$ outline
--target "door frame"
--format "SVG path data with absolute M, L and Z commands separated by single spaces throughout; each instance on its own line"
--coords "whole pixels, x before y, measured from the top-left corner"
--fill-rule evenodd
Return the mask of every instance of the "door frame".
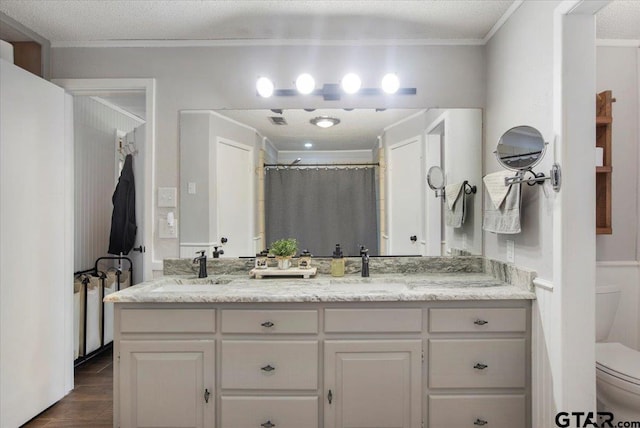
M 62 87 L 70 94 L 74 96 L 82 96 L 97 95 L 101 92 L 108 91 L 137 91 L 144 92 L 146 105 L 145 119 L 147 124 L 146 136 L 144 144 L 145 160 L 142 173 L 144 174 L 145 186 L 144 206 L 145 210 L 143 218 L 144 226 L 144 233 L 143 240 L 146 250 L 142 253 L 143 261 L 142 280 L 146 281 L 152 279 L 152 272 L 155 266 L 161 269 L 162 261 L 154 259 L 154 235 L 155 197 L 153 189 L 155 188 L 155 105 L 156 83 L 154 78 L 111 78 L 109 79 L 53 79 L 52 83 Z

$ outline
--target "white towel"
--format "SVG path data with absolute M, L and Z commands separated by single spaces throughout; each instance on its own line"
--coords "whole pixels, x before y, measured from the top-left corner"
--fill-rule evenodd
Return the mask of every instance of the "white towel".
M 460 192 L 464 185 L 464 182 L 448 185 L 445 188 L 445 196 L 449 209 L 453 210 L 455 204 L 460 196 Z
M 494 173 L 487 174 L 483 179 L 484 184 L 490 199 L 495 209 L 499 209 L 506 197 L 510 189 L 509 186 L 505 186 L 505 178 L 513 176 L 514 172 L 506 170 L 502 170 Z
M 500 207 L 496 208 L 489 195 L 485 199 L 483 217 L 483 229 L 490 232 L 506 234 L 516 234 L 521 232 L 520 216 L 521 196 L 521 184 L 515 184 L 506 186 L 507 193 Z
M 449 185 L 445 187 L 445 196 L 446 200 L 445 211 L 445 224 L 450 227 L 459 228 L 463 225 L 465 218 L 465 210 L 464 183 L 460 183 Z

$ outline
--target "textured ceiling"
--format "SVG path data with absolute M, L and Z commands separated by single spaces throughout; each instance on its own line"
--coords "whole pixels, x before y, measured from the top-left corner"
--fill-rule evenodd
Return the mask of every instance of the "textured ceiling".
M 364 0 L 357 1 L 297 0 L 163 0 L 1 0 L 0 11 L 54 43 L 129 40 L 241 40 L 245 39 L 360 40 L 472 39 L 481 41 L 512 4 L 513 0 L 423 0 L 419 1 L 389 0 L 382 1 Z M 615 0 L 597 14 L 597 37 L 601 39 L 640 39 L 640 0 Z M 13 41 L 26 40 L 21 35 L 6 28 L 0 28 L 0 37 Z
M 597 37 L 601 39 L 625 39 L 640 40 L 640 1 L 636 0 L 618 0 L 612 2 L 596 14 L 597 26 Z
M 268 39 L 372 40 L 394 39 L 483 39 L 514 1 L 510 0 L 441 1 L 435 0 L 409 1 L 398 0 L 376 1 L 334 1 L 318 0 L 296 1 L 251 0 L 241 1 L 217 0 L 183 0 L 165 1 L 151 0 L 123 1 L 101 0 L 43 0 L 39 1 L 17 0 L 1 0 L 0 11 L 53 42 L 70 42 L 120 40 L 189 40 Z

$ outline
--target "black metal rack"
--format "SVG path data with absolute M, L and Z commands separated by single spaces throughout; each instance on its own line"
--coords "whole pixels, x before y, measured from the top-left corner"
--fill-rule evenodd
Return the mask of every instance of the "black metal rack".
M 106 286 L 107 272 L 115 271 L 116 279 L 116 291 L 121 290 L 122 261 L 125 260 L 129 263 L 129 281 L 132 282 L 133 264 L 130 258 L 122 256 L 106 256 L 101 257 L 96 260 L 93 268 L 85 270 L 74 272 L 74 278 L 82 277 L 81 283 L 84 291 L 84 297 L 81 303 L 83 310 L 83 317 L 82 321 L 84 338 L 82 345 L 82 354 L 74 362 L 74 367 L 78 366 L 95 356 L 110 348 L 113 342 L 105 343 L 105 326 L 104 318 L 105 310 L 104 295 Z M 100 346 L 96 349 L 87 354 L 87 325 L 88 313 L 87 309 L 88 305 L 88 286 L 90 282 L 89 276 L 99 277 L 100 281 L 100 286 L 101 318 L 100 323 L 101 327 L 100 338 Z M 118 260 L 118 267 L 110 267 L 104 270 L 99 269 L 100 262 L 106 260 Z

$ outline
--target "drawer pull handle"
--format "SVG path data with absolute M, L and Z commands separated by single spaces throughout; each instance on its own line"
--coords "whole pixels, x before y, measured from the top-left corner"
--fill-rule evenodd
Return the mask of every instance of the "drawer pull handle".
M 270 328 L 274 326 L 275 325 L 274 323 L 270 321 L 266 321 L 266 322 L 261 323 L 261 327 L 262 326 L 266 328 Z
M 267 422 L 261 424 L 262 427 L 267 428 L 272 428 L 276 426 L 277 425 L 273 424 L 269 419 Z
M 487 424 L 488 422 L 484 420 L 478 419 L 474 422 L 474 425 L 479 426 L 483 426 Z
M 275 367 L 274 367 L 270 365 L 266 365 L 268 366 L 261 367 L 261 370 L 266 372 L 270 372 L 275 370 Z
M 476 363 L 474 366 L 475 369 L 482 370 L 486 369 L 488 366 L 484 364 L 480 363 Z
M 332 402 L 333 397 L 332 392 L 330 389 L 327 396 L 329 404 L 333 403 Z
M 488 321 L 480 319 L 479 319 L 473 322 L 477 325 L 480 326 L 484 325 L 488 323 Z
M 205 389 L 204 396 L 206 404 L 207 403 L 209 402 L 210 393 L 208 389 Z

